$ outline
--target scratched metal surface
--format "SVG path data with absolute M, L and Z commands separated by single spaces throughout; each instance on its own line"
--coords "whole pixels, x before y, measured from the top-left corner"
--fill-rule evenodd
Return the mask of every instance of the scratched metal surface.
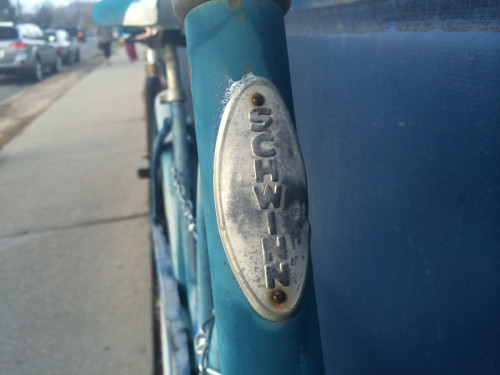
M 295 35 L 289 26 L 289 50 L 296 119 L 308 177 L 313 261 L 327 374 L 492 374 L 500 372 L 500 155 L 500 33 L 399 32 L 394 29 L 369 33 L 320 34 Z

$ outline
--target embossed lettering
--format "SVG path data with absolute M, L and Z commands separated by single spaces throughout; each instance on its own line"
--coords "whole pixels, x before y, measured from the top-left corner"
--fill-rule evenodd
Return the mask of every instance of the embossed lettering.
M 274 288 L 274 280 L 279 281 L 284 286 L 289 286 L 290 282 L 288 263 L 286 262 L 287 256 L 285 241 L 284 236 L 275 236 L 277 237 L 265 238 L 262 239 L 262 244 L 264 260 L 266 262 L 265 266 L 266 284 L 267 288 Z
M 265 264 L 265 271 L 266 287 L 270 289 L 275 288 L 275 280 L 279 281 L 281 285 L 286 287 L 290 285 L 290 279 L 289 266 L 287 262 L 278 262 L 280 263 Z
M 260 189 L 259 186 L 254 186 L 254 192 L 258 202 L 261 209 L 265 209 L 269 208 L 269 205 L 272 204 L 273 208 L 280 208 L 282 188 L 281 184 L 276 184 L 274 188 L 269 185 L 265 185 L 263 189 Z
M 280 324 L 294 318 L 294 314 L 301 313 L 309 260 L 310 227 L 307 217 L 307 198 L 305 170 L 292 117 L 278 89 L 267 79 L 249 74 L 233 86 L 226 99 L 220 120 L 213 158 L 213 177 L 213 199 L 212 210 L 215 209 L 218 231 L 227 262 L 242 292 L 256 313 L 271 322 Z
M 280 183 L 273 186 L 266 184 L 263 186 L 255 185 L 253 188 L 260 210 L 266 210 L 268 238 L 262 238 L 262 246 L 264 261 L 264 268 L 266 283 L 266 287 L 271 289 L 275 287 L 275 281 L 280 282 L 284 286 L 290 286 L 290 273 L 284 236 L 277 235 L 277 230 L 276 215 L 274 209 L 280 209 L 282 193 L 282 186 Z M 277 163 L 277 159 L 271 157 L 275 156 L 277 152 L 273 144 L 274 136 L 271 132 L 265 132 L 274 122 L 271 116 L 272 110 L 269 108 L 258 107 L 249 111 L 250 126 L 250 130 L 260 133 L 253 137 L 251 144 L 252 151 L 255 155 L 264 159 L 254 159 L 255 179 L 258 184 L 264 182 L 264 176 L 269 175 L 272 182 L 279 182 Z
M 276 221 L 275 211 L 268 211 L 267 214 L 268 229 L 268 233 L 271 235 L 275 235 L 277 230 Z
M 287 258 L 287 254 L 286 249 L 285 240 L 283 236 L 274 236 L 276 237 L 264 238 L 262 240 L 262 245 L 264 258 L 266 262 L 275 260 L 273 259 L 286 260 Z
M 264 157 L 268 157 L 276 155 L 276 150 L 272 146 L 265 148 L 263 145 L 264 142 L 271 142 L 274 140 L 274 136 L 270 133 L 264 132 L 255 136 L 252 141 L 252 149 L 257 156 Z
M 259 107 L 250 110 L 249 114 L 249 118 L 251 123 L 250 126 L 250 130 L 256 132 L 260 132 L 264 131 L 268 128 L 273 124 L 273 119 L 270 117 L 271 113 L 271 108 Z
M 257 182 L 263 182 L 265 175 L 271 175 L 271 181 L 278 181 L 278 174 L 275 159 L 258 159 L 254 161 L 255 174 Z M 265 160 L 268 163 L 264 163 Z

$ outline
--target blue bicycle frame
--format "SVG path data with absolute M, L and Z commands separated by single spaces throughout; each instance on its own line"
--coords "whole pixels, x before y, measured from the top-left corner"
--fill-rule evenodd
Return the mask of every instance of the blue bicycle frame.
M 301 156 L 295 138 L 292 101 L 283 16 L 289 5 L 271 0 L 212 0 L 205 3 L 185 1 L 174 5 L 178 16 L 184 21 L 192 83 L 197 148 L 199 157 L 199 177 L 196 177 L 196 158 L 190 153 L 183 95 L 177 75 L 168 72 L 178 70 L 174 47 L 167 46 L 167 73 L 168 89 L 157 98 L 160 132 L 156 144 L 156 161 L 162 165 L 163 191 L 169 229 L 169 252 L 159 229 L 155 229 L 155 246 L 161 246 L 161 259 L 172 257 L 158 272 L 167 274 L 168 286 L 174 276 L 180 287 L 175 298 L 187 313 L 177 314 L 194 335 L 201 331 L 197 339 L 190 339 L 199 345 L 200 372 L 214 373 L 211 368 L 224 374 L 322 374 L 324 370 L 311 264 L 308 260 L 309 229 L 306 216 L 307 206 L 305 171 L 296 178 L 291 171 L 303 169 Z M 244 203 L 230 213 L 218 210 L 224 199 L 214 184 L 225 185 L 226 181 L 214 180 L 214 175 L 225 174 L 227 165 L 224 154 L 226 148 L 237 154 L 239 148 L 223 144 L 235 126 L 230 124 L 246 94 L 255 88 L 247 114 L 252 137 L 246 141 L 254 155 L 244 163 L 256 168 L 249 172 L 257 182 L 250 192 L 253 196 L 251 216 L 262 214 L 267 220 L 265 237 L 253 223 L 239 231 L 227 230 L 221 217 L 245 216 Z M 244 248 L 228 249 L 243 232 L 249 242 L 261 244 L 253 268 L 242 266 L 238 257 L 246 256 Z M 179 359 L 171 354 L 164 357 L 164 366 L 180 369 L 172 363 Z M 177 317 L 168 316 L 170 328 Z M 279 220 L 291 223 L 284 230 Z M 269 170 L 276 163 L 281 163 L 274 172 Z M 152 173 L 154 179 L 157 165 L 153 162 Z M 94 17 L 99 21 L 99 3 Z M 217 147 L 222 161 L 217 164 Z M 196 240 L 193 231 L 195 220 L 197 229 Z M 192 264 L 197 259 L 197 267 Z
M 185 19 L 185 25 L 192 82 L 193 99 L 206 221 L 210 264 L 222 374 L 321 374 L 323 363 L 321 350 L 312 272 L 308 273 L 308 281 L 300 307 L 293 317 L 284 322 L 278 323 L 266 320 L 253 309 L 241 289 L 230 266 L 219 235 L 214 200 L 214 188 L 212 181 L 214 170 L 214 155 L 220 121 L 226 105 L 227 95 L 234 83 L 239 81 L 248 74 L 266 78 L 277 87 L 289 109 L 293 108 L 291 95 L 282 7 L 273 0 L 257 0 L 226 1 L 214 0 L 190 10 Z

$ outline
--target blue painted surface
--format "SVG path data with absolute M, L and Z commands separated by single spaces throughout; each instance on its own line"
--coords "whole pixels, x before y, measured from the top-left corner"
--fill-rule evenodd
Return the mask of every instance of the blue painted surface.
M 297 127 L 308 173 L 312 250 L 327 374 L 499 374 L 500 368 L 500 33 L 415 33 L 387 32 L 370 34 L 332 35 L 292 35 L 288 38 Z
M 167 239 L 162 227 L 158 223 L 152 215 L 150 219 L 152 242 L 154 252 L 156 273 L 158 281 L 158 291 L 159 301 L 161 306 L 160 311 L 162 321 L 161 330 L 166 339 L 161 341 L 162 367 L 164 372 L 169 374 L 174 373 L 181 375 L 187 375 L 190 371 L 190 366 L 188 361 L 182 361 L 189 356 L 188 338 L 187 331 L 181 328 L 182 310 L 181 302 L 177 287 L 177 281 L 174 275 Z
M 97 3 L 93 9 L 93 17 L 96 22 L 100 25 L 105 26 L 115 26 L 122 25 L 125 15 L 128 9 L 132 3 L 136 2 L 136 0 L 106 0 Z
M 154 2 L 157 13 L 156 17 L 152 17 L 147 12 L 150 8 L 151 1 L 135 0 L 100 0 L 93 6 L 93 17 L 98 25 L 111 27 L 118 26 L 159 26 L 164 29 L 177 30 L 182 28 L 181 24 L 174 14 L 171 2 L 168 0 L 157 0 Z M 136 8 L 130 13 L 130 8 L 134 6 Z M 129 18 L 133 15 L 132 19 Z
M 213 316 L 213 299 L 210 278 L 211 280 L 210 274 L 207 243 L 206 236 L 206 230 L 204 216 L 203 204 L 200 180 L 198 176 L 197 198 L 196 227 L 197 234 L 196 251 L 197 260 L 196 265 L 199 298 L 198 315 L 198 321 L 200 326 L 207 321 Z
M 312 280 L 307 285 L 302 307 L 290 321 L 278 324 L 269 322 L 256 313 L 243 295 L 231 270 L 219 237 L 213 199 L 213 158 L 218 128 L 225 103 L 227 91 L 234 82 L 242 79 L 245 74 L 251 73 L 268 78 L 279 88 L 290 108 L 292 107 L 282 11 L 274 2 L 267 0 L 258 1 L 248 0 L 229 2 L 216 0 L 200 6 L 189 13 L 185 21 L 189 59 L 191 64 L 193 100 L 199 154 L 205 157 L 200 159 L 201 174 L 211 269 L 215 308 L 217 316 L 217 331 L 222 370 L 226 374 L 322 374 L 322 358 L 320 349 Z
M 178 265 L 180 270 L 179 285 L 181 289 L 181 299 L 185 294 L 190 314 L 192 333 L 196 333 L 198 329 L 196 310 L 196 244 L 192 234 L 189 230 L 190 221 L 186 215 L 189 211 L 193 217 L 196 213 L 195 197 L 196 193 L 197 159 L 193 148 L 188 142 L 188 129 L 186 121 L 186 110 L 184 101 L 174 101 L 169 103 L 172 120 L 173 155 L 173 164 L 163 164 L 163 174 L 168 173 L 174 186 L 165 187 L 165 193 L 172 192 L 176 201 L 174 207 L 166 207 L 167 211 L 173 209 L 178 228 L 179 247 L 176 252 Z M 171 178 L 175 171 L 175 177 Z M 190 209 L 187 204 L 191 204 Z

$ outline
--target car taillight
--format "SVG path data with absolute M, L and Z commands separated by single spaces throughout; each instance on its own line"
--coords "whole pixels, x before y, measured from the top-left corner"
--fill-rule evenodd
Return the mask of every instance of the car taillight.
M 77 35 L 80 39 L 81 38 L 83 34 L 81 33 L 83 32 L 78 32 Z
M 25 42 L 21 41 L 16 41 L 18 42 L 10 43 L 9 46 L 10 47 L 17 49 L 23 49 L 27 47 L 29 45 Z

